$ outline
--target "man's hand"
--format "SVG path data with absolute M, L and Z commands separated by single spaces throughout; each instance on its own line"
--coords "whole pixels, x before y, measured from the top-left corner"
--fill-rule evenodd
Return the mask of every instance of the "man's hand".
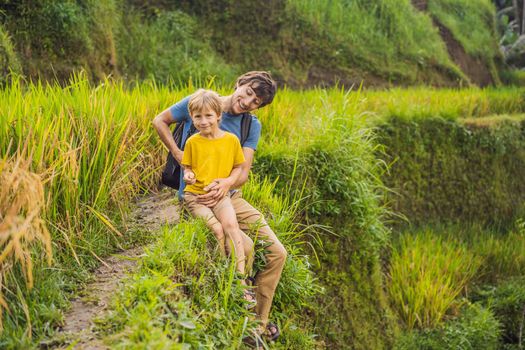
M 219 178 L 211 182 L 208 186 L 204 187 L 204 189 L 208 193 L 197 196 L 197 202 L 201 204 L 209 207 L 213 207 L 217 202 L 225 196 L 231 188 L 232 184 L 230 180 L 226 178 Z
M 184 170 L 184 179 L 183 177 L 184 182 L 188 185 L 193 185 L 196 181 L 195 174 L 190 170 Z

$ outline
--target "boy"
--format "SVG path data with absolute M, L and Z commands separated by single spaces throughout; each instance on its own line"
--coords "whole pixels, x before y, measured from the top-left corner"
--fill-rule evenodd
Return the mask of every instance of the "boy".
M 236 268 L 241 275 L 245 275 L 246 261 L 242 236 L 230 198 L 228 194 L 211 207 L 198 203 L 197 195 L 208 193 L 203 189 L 215 179 L 229 177 L 236 182 L 241 172 L 241 166 L 245 161 L 239 140 L 235 135 L 219 129 L 219 123 L 222 111 L 221 101 L 218 94 L 209 90 L 200 89 L 189 99 L 188 108 L 193 124 L 198 132 L 187 140 L 181 163 L 184 169 L 184 181 L 187 185 L 184 191 L 184 200 L 192 216 L 204 218 L 216 236 L 220 249 L 224 252 L 225 243 L 223 239 L 225 235 L 231 240 L 236 261 Z M 255 295 L 251 290 L 244 288 L 244 297 L 249 303 L 248 307 L 255 307 Z M 247 285 L 243 278 L 241 284 Z

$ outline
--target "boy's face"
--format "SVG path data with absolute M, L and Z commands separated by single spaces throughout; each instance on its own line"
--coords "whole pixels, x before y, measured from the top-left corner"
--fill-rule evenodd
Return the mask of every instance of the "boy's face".
M 233 114 L 239 114 L 252 111 L 256 109 L 261 105 L 262 101 L 255 93 L 250 83 L 248 83 L 237 87 L 232 96 L 232 105 L 231 110 Z
M 192 115 L 191 114 L 192 121 L 195 127 L 200 133 L 205 135 L 210 133 L 218 129 L 218 124 L 220 119 L 220 115 L 219 115 L 213 110 L 208 108 L 204 108 L 203 110 L 198 111 L 194 111 Z

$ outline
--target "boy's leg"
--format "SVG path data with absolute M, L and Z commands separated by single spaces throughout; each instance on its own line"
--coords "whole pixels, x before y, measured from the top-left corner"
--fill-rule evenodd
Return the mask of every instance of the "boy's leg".
M 231 201 L 236 214 L 240 229 L 246 232 L 252 227 L 257 227 L 257 239 L 270 243 L 272 243 L 265 249 L 269 252 L 265 255 L 267 260 L 264 270 L 258 272 L 256 278 L 256 293 L 257 305 L 255 310 L 264 327 L 266 327 L 276 287 L 280 279 L 283 268 L 287 257 L 287 253 L 284 247 L 264 219 L 261 213 L 242 198 L 242 192 L 238 191 L 232 195 Z
M 184 197 L 184 202 L 187 208 L 190 212 L 192 216 L 206 219 L 206 225 L 211 229 L 215 236 L 218 242 L 219 248 L 223 255 L 227 255 L 228 251 L 225 251 L 226 245 L 224 232 L 222 226 L 213 213 L 212 209 L 198 203 L 197 203 L 195 194 L 187 192 L 185 192 Z
M 213 213 L 220 223 L 226 235 L 233 243 L 233 249 L 236 260 L 236 266 L 238 271 L 243 274 L 245 273 L 246 261 L 244 242 L 241 231 L 238 224 L 235 211 L 234 210 L 229 196 L 226 196 L 218 202 L 216 206 L 212 208 Z

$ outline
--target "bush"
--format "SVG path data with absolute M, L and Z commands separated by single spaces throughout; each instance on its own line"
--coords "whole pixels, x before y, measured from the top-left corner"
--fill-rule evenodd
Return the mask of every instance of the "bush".
M 461 315 L 457 318 L 446 323 L 437 329 L 416 331 L 412 331 L 405 333 L 398 338 L 394 348 L 397 350 L 461 350 L 498 349 L 498 340 L 500 332 L 500 324 L 488 308 L 484 308 L 477 304 L 469 304 L 461 310 Z
M 485 305 L 490 308 L 502 326 L 502 341 L 505 345 L 505 349 L 517 349 L 521 348 L 524 341 L 523 336 L 525 324 L 525 278 L 521 277 L 508 280 L 495 286 L 487 286 L 479 290 L 473 294 L 472 299 L 481 302 Z

